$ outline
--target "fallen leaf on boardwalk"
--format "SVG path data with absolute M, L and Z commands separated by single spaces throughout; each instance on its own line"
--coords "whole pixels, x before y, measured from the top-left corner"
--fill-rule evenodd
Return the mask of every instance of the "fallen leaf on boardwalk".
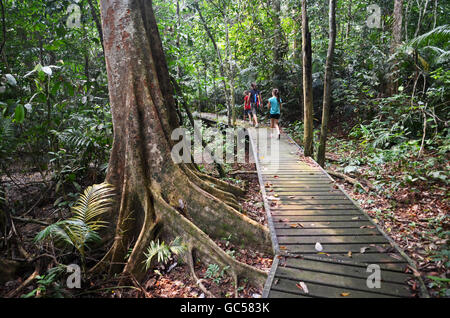
M 350 293 L 344 292 L 340 294 L 341 296 L 346 297 L 350 295 Z
M 278 197 L 279 195 L 278 194 L 274 194 L 274 197 Z
M 323 249 L 322 245 L 318 242 L 315 244 L 315 248 L 317 252 L 318 250 L 320 253 Z
M 370 248 L 368 247 L 363 247 L 360 249 L 360 252 L 361 254 L 365 253 L 366 250 Z
M 279 281 L 279 279 L 277 279 L 274 281 L 274 285 L 277 285 Z
M 304 228 L 304 225 L 301 223 L 297 223 L 299 227 Z
M 358 217 L 353 217 L 352 220 L 358 220 L 360 218 Z
M 274 174 L 274 178 L 279 178 L 279 176 L 275 175 Z
M 302 290 L 307 294 L 309 293 L 309 291 L 306 284 L 303 282 L 298 282 L 300 283 L 296 284 L 297 287 Z
M 288 198 L 292 199 L 296 197 L 294 196 L 289 196 Z
M 293 228 L 297 228 L 300 226 L 297 224 L 290 224 L 290 227 Z
M 267 196 L 267 199 L 273 201 L 278 201 L 281 199 L 274 197 L 277 195 L 273 196 Z
M 280 246 L 280 249 L 285 250 L 288 248 L 285 246 Z
M 289 220 L 285 218 L 286 219 L 281 219 L 280 222 L 289 222 Z
M 323 255 L 330 256 L 330 254 L 324 252 L 320 252 L 317 254 Z
M 352 257 L 352 253 L 350 250 L 347 254 L 348 257 Z

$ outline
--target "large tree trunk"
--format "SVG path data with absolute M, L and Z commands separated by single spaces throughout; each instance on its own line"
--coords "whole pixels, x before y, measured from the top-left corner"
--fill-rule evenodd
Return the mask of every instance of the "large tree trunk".
M 152 0 L 101 0 L 101 11 L 106 62 L 114 132 L 114 141 L 106 181 L 115 186 L 118 192 L 118 202 L 109 219 L 117 224 L 111 249 L 95 269 L 110 267 L 110 273 L 124 272 L 133 274 L 139 280 L 146 274 L 142 262 L 149 243 L 160 233 L 165 237 L 181 236 L 189 248 L 187 259 L 190 265 L 192 252 L 206 260 L 210 260 L 219 265 L 231 265 L 230 270 L 234 278 L 245 277 L 259 286 L 264 282 L 265 273 L 233 259 L 217 246 L 212 239 L 230 236 L 233 242 L 263 251 L 270 252 L 270 237 L 266 228 L 246 217 L 230 206 L 237 203 L 235 195 L 242 193 L 241 189 L 199 173 L 188 164 L 175 164 L 171 157 L 171 150 L 174 143 L 171 139 L 171 133 L 178 123 L 173 92 L 158 30 L 152 8 Z M 130 247 L 132 251 L 128 259 L 124 258 Z
M 320 141 L 317 156 L 317 161 L 323 168 L 325 163 L 326 142 L 328 130 L 329 113 L 330 109 L 331 99 L 332 74 L 333 60 L 336 38 L 336 21 L 335 17 L 336 13 L 336 0 L 329 0 L 329 45 L 327 55 L 325 72 L 324 85 L 324 95 L 323 102 L 322 123 L 321 128 Z
M 303 100 L 304 104 L 304 141 L 303 143 L 305 156 L 313 156 L 313 101 L 312 78 L 312 63 L 311 40 L 311 33 L 309 32 L 306 0 L 302 0 L 302 40 L 303 62 L 303 92 L 304 96 Z

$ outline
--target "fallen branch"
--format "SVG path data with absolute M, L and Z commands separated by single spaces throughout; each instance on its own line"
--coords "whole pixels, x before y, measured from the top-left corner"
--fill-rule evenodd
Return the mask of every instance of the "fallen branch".
M 360 185 L 364 191 L 368 193 L 371 190 L 375 190 L 375 189 L 372 184 L 367 184 L 367 187 L 363 186 L 358 180 L 348 176 L 342 173 L 337 172 L 329 170 L 326 171 L 331 175 L 339 178 L 344 180 L 349 183 L 353 185 Z
M 250 171 L 240 170 L 238 171 L 234 171 L 227 173 L 230 175 L 245 174 L 255 174 L 258 172 L 256 171 Z
M 50 225 L 50 223 L 45 222 L 33 219 L 28 218 L 12 217 L 12 219 L 19 222 L 28 223 L 32 223 L 41 225 L 46 226 Z
M 5 297 L 8 298 L 14 297 L 16 295 L 33 281 L 39 274 L 39 269 L 37 265 L 36 268 L 34 272 L 17 288 L 14 290 L 8 293 Z

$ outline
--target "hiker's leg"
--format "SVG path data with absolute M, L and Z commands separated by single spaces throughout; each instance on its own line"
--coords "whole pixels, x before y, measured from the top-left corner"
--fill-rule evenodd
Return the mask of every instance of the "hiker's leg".
M 278 136 L 280 133 L 280 131 L 278 123 L 279 120 L 278 119 L 274 119 L 274 125 L 276 129 Z

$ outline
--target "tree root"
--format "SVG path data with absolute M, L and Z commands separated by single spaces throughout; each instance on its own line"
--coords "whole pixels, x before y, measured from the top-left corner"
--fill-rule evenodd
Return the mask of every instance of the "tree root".
M 196 173 L 200 178 L 213 184 L 218 188 L 222 190 L 233 194 L 238 197 L 245 195 L 245 190 L 237 186 L 235 186 L 224 181 L 217 179 L 206 174 L 200 172 L 196 172 Z
M 240 210 L 240 206 L 236 199 L 234 195 L 230 193 L 215 187 L 200 178 L 196 173 L 185 166 L 182 165 L 182 169 L 186 174 L 190 180 L 190 181 L 194 183 L 202 189 L 207 192 L 216 197 L 237 210 Z
M 262 287 L 267 277 L 267 273 L 234 259 L 223 251 L 214 241 L 194 224 L 169 205 L 161 198 L 155 196 L 155 207 L 157 212 L 162 213 L 162 217 L 165 225 L 164 229 L 170 231 L 170 235 L 181 236 L 190 248 L 189 252 L 191 256 L 194 249 L 202 259 L 217 264 L 222 267 L 228 266 L 237 283 L 240 277 L 245 277 L 249 279 L 249 282 L 258 287 Z
M 187 263 L 190 270 L 191 274 L 196 282 L 196 283 L 202 291 L 204 293 L 210 297 L 211 298 L 216 298 L 211 292 L 207 290 L 205 286 L 203 284 L 203 279 L 199 279 L 195 273 L 193 255 L 193 248 L 189 246 L 188 251 L 186 257 Z

